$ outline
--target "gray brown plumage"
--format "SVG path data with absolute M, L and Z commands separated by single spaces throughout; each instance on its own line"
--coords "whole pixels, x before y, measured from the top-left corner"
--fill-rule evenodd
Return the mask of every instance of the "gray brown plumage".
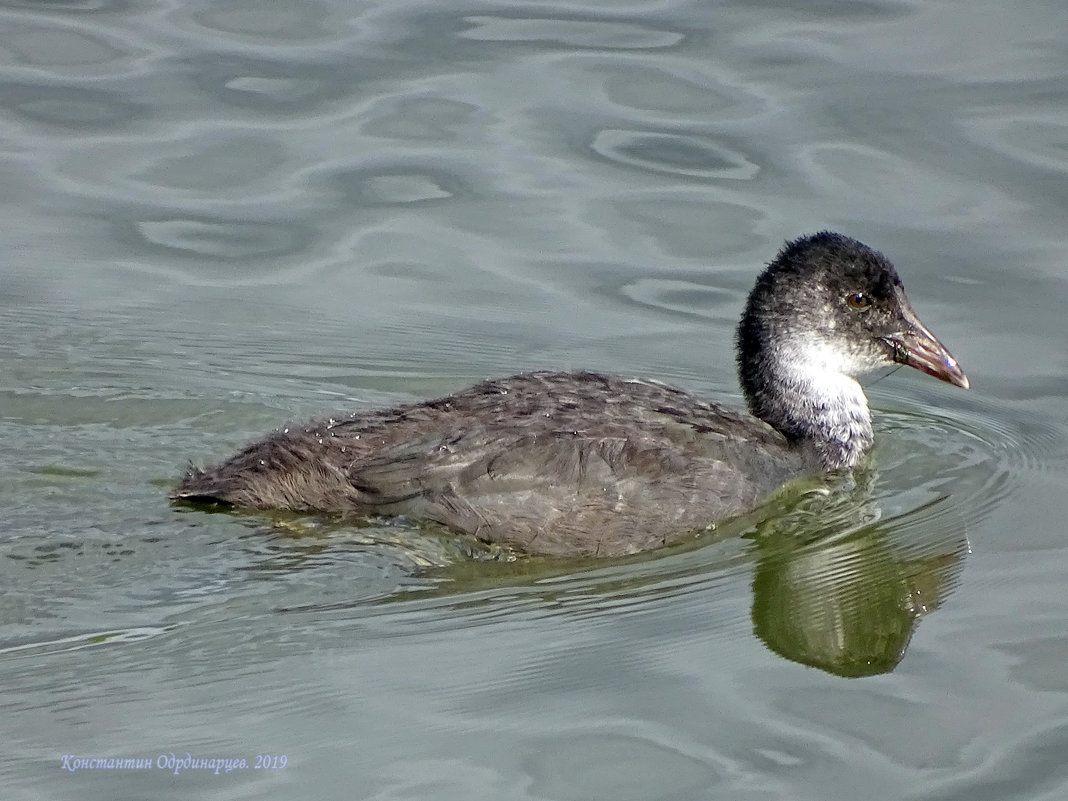
M 488 381 L 444 398 L 293 426 L 251 445 L 213 470 L 191 469 L 174 494 L 175 500 L 220 502 L 240 507 L 408 516 L 536 553 L 604 556 L 644 550 L 752 509 L 772 491 L 799 474 L 853 467 L 872 440 L 866 398 L 852 375 L 891 362 L 905 363 L 963 387 L 968 381 L 944 347 L 919 323 L 888 260 L 857 241 L 824 232 L 789 243 L 756 283 L 739 327 L 739 372 L 750 409 L 764 420 L 725 409 L 659 383 L 587 373 L 536 372 Z

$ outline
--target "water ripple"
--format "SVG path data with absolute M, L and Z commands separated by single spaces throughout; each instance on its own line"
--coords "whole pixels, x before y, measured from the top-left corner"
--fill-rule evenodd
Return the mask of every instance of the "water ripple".
M 575 20 L 555 18 L 516 18 L 485 16 L 470 16 L 465 20 L 471 27 L 458 34 L 463 38 L 481 41 L 506 42 L 551 43 L 566 47 L 635 50 L 670 48 L 678 45 L 686 38 L 682 32 L 655 29 L 643 24 L 605 20 Z
M 373 68 L 374 61 L 365 63 L 352 81 L 338 80 L 339 73 L 352 71 L 353 66 L 330 60 L 315 62 L 268 58 L 258 54 L 202 53 L 193 58 L 183 55 L 176 58 L 174 68 L 190 75 L 201 94 L 225 106 L 275 115 L 323 115 L 333 102 L 358 93 L 361 80 L 366 80 L 386 67 Z
M 208 219 L 172 219 L 168 220 L 147 220 L 136 223 L 136 230 L 146 243 L 164 248 L 172 252 L 228 261 L 244 261 L 291 254 L 304 250 L 313 234 L 307 226 L 294 222 L 289 223 L 244 221 L 223 221 Z
M 708 137 L 665 132 L 616 129 L 603 129 L 595 135 L 589 145 L 592 151 L 606 160 L 656 172 L 696 178 L 742 180 L 752 180 L 758 173 L 760 168 L 746 154 L 728 147 Z
M 30 67 L 43 67 L 53 76 L 75 66 L 79 69 L 69 71 L 80 76 L 104 71 L 104 67 L 114 70 L 117 65 L 129 61 L 141 48 L 132 46 L 113 35 L 90 29 L 59 25 L 54 19 L 47 24 L 21 22 L 7 19 L 0 34 L 0 46 L 12 55 L 11 62 L 16 65 Z
M 215 0 L 206 9 L 190 13 L 189 19 L 211 32 L 233 35 L 241 39 L 265 43 L 305 44 L 310 41 L 335 40 L 338 35 L 338 26 L 345 19 L 338 9 L 318 0 L 304 0 L 298 7 L 282 3 L 272 3 L 268 11 L 261 0 Z
M 446 97 L 419 95 L 415 96 L 396 95 L 380 99 L 372 105 L 371 110 L 366 114 L 362 129 L 365 134 L 395 140 L 422 142 L 452 142 L 458 140 L 465 129 L 469 129 L 476 121 L 480 109 L 478 105 Z
M 411 159 L 393 164 L 381 163 L 344 168 L 334 165 L 325 170 L 329 184 L 343 196 L 346 204 L 358 208 L 417 204 L 441 201 L 453 198 L 477 199 L 481 193 L 476 189 L 472 179 L 476 172 L 476 167 L 449 169 L 440 158 L 432 161 Z
M 124 99 L 118 92 L 79 86 L 0 81 L 0 105 L 27 121 L 50 127 L 83 133 L 87 131 L 108 131 L 123 128 L 149 114 L 148 106 Z

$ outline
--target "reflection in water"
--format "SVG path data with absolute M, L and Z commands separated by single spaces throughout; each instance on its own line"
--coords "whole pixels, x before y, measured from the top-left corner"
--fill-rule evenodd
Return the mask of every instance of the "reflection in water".
M 392 583 L 362 590 L 340 602 L 286 605 L 279 612 L 354 612 L 362 622 L 371 613 L 366 602 L 377 602 L 378 612 L 428 610 L 446 627 L 471 625 L 474 616 L 506 617 L 536 605 L 562 614 L 611 615 L 715 587 L 725 575 L 752 569 L 752 630 L 770 650 L 787 659 L 847 678 L 891 672 L 901 660 L 919 619 L 939 606 L 956 585 L 969 549 L 963 520 L 944 495 L 886 520 L 876 493 L 877 474 L 870 469 L 850 475 L 803 480 L 790 485 L 753 515 L 659 550 L 613 560 L 555 558 L 523 555 L 435 528 L 417 528 L 402 520 L 376 520 L 353 530 L 352 519 L 330 523 L 323 519 L 309 528 L 309 519 L 291 513 L 275 518 L 273 530 L 290 541 L 256 569 L 263 575 L 289 573 L 349 557 L 391 564 Z
M 890 521 L 873 522 L 881 516 L 876 502 L 856 503 L 858 492 L 870 499 L 871 474 L 863 484 L 847 495 L 816 493 L 790 512 L 763 521 L 752 536 L 756 565 L 752 583 L 753 593 L 752 618 L 756 635 L 772 650 L 790 660 L 849 678 L 891 672 L 902 659 L 919 618 L 937 607 L 957 583 L 968 548 L 963 521 L 949 529 L 943 516 L 935 524 L 932 513 L 945 503 L 945 497 Z

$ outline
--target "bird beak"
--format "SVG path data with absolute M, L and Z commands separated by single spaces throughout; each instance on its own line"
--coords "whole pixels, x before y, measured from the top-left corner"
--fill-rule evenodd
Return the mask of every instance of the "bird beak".
M 884 339 L 893 349 L 893 361 L 913 367 L 934 377 L 965 389 L 970 388 L 968 379 L 956 360 L 931 332 L 926 329 L 914 314 L 906 312 L 905 317 L 906 328 L 901 332 L 889 336 Z

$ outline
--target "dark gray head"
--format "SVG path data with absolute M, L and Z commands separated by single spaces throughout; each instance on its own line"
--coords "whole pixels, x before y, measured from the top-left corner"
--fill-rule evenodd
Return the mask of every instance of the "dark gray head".
M 849 237 L 826 231 L 789 242 L 761 275 L 751 293 L 738 328 L 737 355 L 741 385 L 751 412 L 793 440 L 810 441 L 825 469 L 854 466 L 873 440 L 867 400 L 854 376 L 895 363 L 905 364 L 966 389 L 968 380 L 948 351 L 922 324 L 912 310 L 894 266 L 884 255 Z

